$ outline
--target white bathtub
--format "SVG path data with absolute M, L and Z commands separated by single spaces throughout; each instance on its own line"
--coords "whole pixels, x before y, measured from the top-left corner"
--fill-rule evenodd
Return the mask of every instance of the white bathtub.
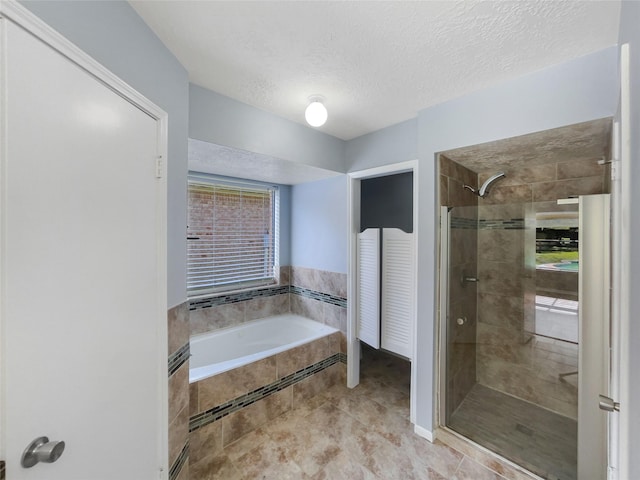
M 285 314 L 248 322 L 236 326 L 190 337 L 190 345 L 191 356 L 190 361 L 189 381 L 192 383 L 206 378 L 262 359 L 339 331 L 334 328 L 295 314 Z

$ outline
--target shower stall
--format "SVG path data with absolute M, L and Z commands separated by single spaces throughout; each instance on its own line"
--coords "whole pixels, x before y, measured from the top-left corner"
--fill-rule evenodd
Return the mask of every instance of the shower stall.
M 599 305 L 597 318 L 589 319 L 582 297 L 608 299 L 591 291 L 607 290 L 606 252 L 599 241 L 609 236 L 599 216 L 607 214 L 609 173 L 606 164 L 591 156 L 562 155 L 556 150 L 520 165 L 512 155 L 520 150 L 508 142 L 504 146 L 490 144 L 441 153 L 439 160 L 440 176 L 441 257 L 440 262 L 441 362 L 439 424 L 547 480 L 603 479 L 597 471 L 606 459 L 606 418 L 597 409 L 597 391 L 606 392 L 606 371 L 603 318 L 600 314 L 608 305 Z M 524 139 L 521 149 L 533 149 L 530 139 Z M 597 418 L 595 427 L 588 417 Z M 595 261 L 599 254 L 605 263 Z

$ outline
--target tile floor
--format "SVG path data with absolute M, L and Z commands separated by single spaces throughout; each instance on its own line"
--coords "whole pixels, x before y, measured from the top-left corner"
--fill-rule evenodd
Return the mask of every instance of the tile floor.
M 459 439 L 451 433 L 443 432 L 442 437 L 455 448 L 438 441 L 431 443 L 415 434 L 409 419 L 409 362 L 368 349 L 364 351 L 361 369 L 361 384 L 353 390 L 341 385 L 332 387 L 296 408 L 273 420 L 225 448 L 205 472 L 191 467 L 190 480 L 237 479 L 354 480 L 382 479 L 405 480 L 417 479 L 486 480 L 524 480 L 534 478 Z
M 502 393 L 476 383 L 447 423 L 451 428 L 478 443 L 526 467 L 544 478 L 558 480 L 575 480 L 577 476 L 577 422 L 570 418 L 562 416 L 533 404 Z

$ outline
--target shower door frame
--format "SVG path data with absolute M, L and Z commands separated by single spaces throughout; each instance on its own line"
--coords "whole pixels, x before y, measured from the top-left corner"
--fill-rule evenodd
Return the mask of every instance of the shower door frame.
M 436 371 L 438 388 L 436 398 L 436 414 L 435 423 L 438 428 L 448 428 L 446 425 L 446 394 L 447 376 L 446 372 L 447 364 L 447 322 L 449 307 L 449 299 L 448 301 L 449 289 L 448 279 L 449 273 L 449 245 L 450 211 L 448 206 L 440 206 L 439 215 L 440 215 L 439 224 L 440 230 L 439 238 L 440 246 L 438 282 L 438 296 L 439 300 L 438 311 L 439 312 L 437 325 L 436 336 L 438 343 L 438 363 Z
M 603 253 L 602 258 L 596 258 L 591 269 L 602 277 L 600 282 L 585 282 L 581 271 L 580 280 L 580 297 L 589 299 L 589 311 L 585 312 L 585 304 L 580 300 L 580 354 L 579 371 L 588 363 L 583 358 L 586 348 L 604 363 L 598 370 L 599 361 L 591 362 L 589 370 L 599 378 L 583 375 L 579 375 L 580 381 L 578 420 L 578 472 L 583 473 L 601 468 L 608 471 L 608 479 L 617 479 L 616 448 L 612 444 L 618 437 L 618 427 L 614 419 L 609 418 L 609 433 L 602 415 L 598 416 L 596 398 L 599 393 L 615 396 L 617 392 L 613 386 L 616 380 L 616 335 L 619 329 L 616 324 L 615 315 L 610 318 L 609 291 L 616 295 L 609 277 L 611 256 L 612 251 L 610 245 L 615 237 L 616 225 L 609 231 L 611 209 L 610 194 L 579 196 L 580 232 L 589 236 L 590 258 L 596 257 L 598 252 Z M 453 207 L 439 206 L 439 260 L 438 285 L 439 311 L 436 335 L 438 346 L 436 382 L 437 388 L 435 414 L 436 429 L 443 429 L 494 454 L 517 469 L 526 469 L 497 452 L 477 443 L 447 426 L 447 329 L 449 325 L 449 288 L 450 220 Z M 585 341 L 584 326 L 589 326 L 589 330 L 601 328 L 597 335 L 590 334 L 589 340 Z M 609 330 L 610 326 L 613 330 L 611 359 L 614 363 L 613 368 L 609 365 L 610 345 Z M 583 223 L 588 220 L 588 229 Z M 614 267 L 613 276 L 617 273 Z

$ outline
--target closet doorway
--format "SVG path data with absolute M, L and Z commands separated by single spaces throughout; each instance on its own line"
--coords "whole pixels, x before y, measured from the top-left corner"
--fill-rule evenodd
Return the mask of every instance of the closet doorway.
M 349 174 L 349 223 L 350 227 L 349 264 L 347 346 L 347 383 L 349 387 L 356 387 L 360 381 L 361 340 L 358 334 L 358 324 L 360 299 L 358 289 L 358 234 L 368 228 L 391 228 L 409 229 L 413 234 L 413 251 L 417 253 L 418 237 L 418 220 L 417 161 L 411 161 L 355 172 Z M 412 333 L 409 359 L 415 357 L 416 299 L 417 271 L 413 271 L 413 275 L 411 302 L 413 303 L 409 323 Z M 416 375 L 415 362 L 411 362 L 410 373 L 410 418 L 413 423 L 415 419 L 415 381 Z M 400 188 L 406 190 L 391 202 L 385 192 L 385 188 Z M 394 217 L 395 225 L 384 224 L 389 217 Z

